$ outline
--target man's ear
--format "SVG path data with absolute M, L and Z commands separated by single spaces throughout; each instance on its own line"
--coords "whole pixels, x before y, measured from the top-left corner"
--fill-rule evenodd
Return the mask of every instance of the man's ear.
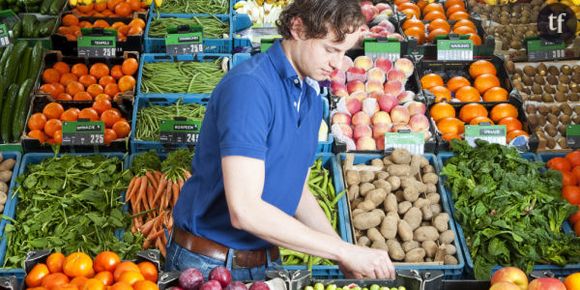
M 305 39 L 304 26 L 302 19 L 301 18 L 296 16 L 291 20 L 290 25 L 291 25 L 290 30 L 291 33 L 293 38 L 297 40 L 300 39 Z

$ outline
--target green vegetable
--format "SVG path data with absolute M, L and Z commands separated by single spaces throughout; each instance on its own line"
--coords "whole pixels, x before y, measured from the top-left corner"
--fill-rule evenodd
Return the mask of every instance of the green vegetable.
M 185 172 L 187 172 L 190 170 L 193 157 L 193 151 L 186 149 L 178 149 L 170 152 L 165 160 L 161 163 L 162 171 L 165 175 L 168 180 L 175 181 L 179 179 L 184 179 Z
M 53 249 L 59 252 L 67 253 L 82 251 L 94 256 L 103 250 L 111 250 L 117 253 L 123 258 L 133 257 L 142 245 L 142 236 L 132 234 L 128 229 L 132 220 L 123 211 L 120 193 L 127 189 L 128 183 L 132 176 L 129 171 L 122 171 L 122 160 L 115 158 L 107 158 L 101 155 L 85 156 L 64 155 L 63 157 L 48 158 L 37 164 L 28 165 L 27 172 L 17 178 L 19 185 L 15 191 L 18 201 L 15 220 L 6 226 L 5 231 L 8 241 L 6 258 L 3 264 L 7 267 L 21 267 L 28 251 L 42 249 Z M 123 239 L 119 240 L 115 235 L 117 229 L 126 229 Z
M 32 48 L 28 47 L 26 47 L 21 58 L 20 62 L 22 65 L 19 70 L 16 82 L 20 84 L 25 81 L 28 77 L 29 70 L 30 66 L 30 60 L 32 52 Z
M 229 0 L 167 0 L 169 1 L 164 1 L 162 6 L 158 8 L 158 12 L 162 13 L 166 13 L 183 14 L 183 13 L 190 14 L 205 13 L 203 14 L 229 14 Z
M 43 1 L 40 8 L 40 13 L 45 15 L 49 13 L 50 7 L 53 1 L 54 0 L 43 0 Z
M 183 104 L 183 100 L 179 99 L 174 105 L 164 106 L 155 105 L 143 108 L 138 111 L 135 135 L 137 140 L 152 141 L 158 141 L 160 133 L 160 125 L 162 120 L 172 120 L 176 117 L 184 117 L 190 120 L 199 119 L 199 120 L 203 119 L 206 110 L 205 106 L 198 104 Z
M 16 40 L 17 39 L 22 37 L 22 20 L 20 20 L 16 22 L 12 28 L 13 32 L 13 36 Z
M 203 27 L 203 37 L 208 38 L 219 39 L 224 38 L 224 34 L 228 36 L 229 30 L 229 26 L 227 22 L 222 22 L 219 18 L 215 17 L 203 17 L 181 18 L 155 18 L 151 23 L 149 33 L 149 37 L 163 37 L 166 35 L 168 27 L 172 27 L 184 25 L 199 25 Z
M 35 81 L 38 76 L 42 64 L 44 51 L 41 41 L 37 41 L 33 47 L 31 56 L 29 74 L 28 78 L 33 78 Z
M 17 98 L 17 101 L 14 108 L 14 114 L 12 128 L 12 141 L 19 141 L 23 131 L 30 102 L 32 89 L 34 84 L 34 79 L 26 79 L 20 87 Z
M 211 93 L 224 75 L 221 65 L 222 59 L 218 59 L 214 61 L 204 62 L 184 62 L 180 61 L 176 62 L 159 62 L 145 63 L 143 66 L 143 73 L 141 90 L 145 93 Z
M 36 16 L 27 14 L 22 17 L 22 37 L 26 38 L 30 38 L 33 37 L 33 33 L 38 23 Z
M 16 43 L 9 58 L 8 58 L 4 67 L 4 71 L 6 75 L 7 82 L 12 83 L 16 81 L 19 69 L 20 69 L 20 61 L 25 49 L 27 46 L 27 42 L 18 40 Z
M 14 44 L 9 44 L 5 49 L 2 54 L 2 56 L 0 59 L 0 75 L 3 75 L 5 65 L 7 61 L 11 54 L 14 47 Z
M 11 131 L 13 118 L 13 106 L 17 99 L 19 88 L 18 84 L 12 83 L 9 87 L 5 95 L 5 99 L 2 110 L 1 118 L 0 130 L 0 134 L 1 138 L 4 143 L 10 143 Z M 8 85 L 8 83 L 5 84 Z
M 152 150 L 141 154 L 136 155 L 133 161 L 131 166 L 133 171 L 135 175 L 142 175 L 148 171 L 161 171 L 161 161 L 159 157 L 155 151 Z
M 447 161 L 441 175 L 447 176 L 446 185 L 451 191 L 455 209 L 455 217 L 463 229 L 470 252 L 474 262 L 474 271 L 477 279 L 488 279 L 493 265 L 515 266 L 530 272 L 535 264 L 549 264 L 562 265 L 580 262 L 580 239 L 562 232 L 561 226 L 568 216 L 575 211 L 574 207 L 560 197 L 561 187 L 561 175 L 557 172 L 550 170 L 541 173 L 544 164 L 523 159 L 514 148 L 488 143 L 484 141 L 476 141 L 477 147 L 472 149 L 465 141 L 453 140 L 451 144 L 453 151 L 456 155 Z
M 53 0 L 49 8 L 49 14 L 52 15 L 58 15 L 61 11 L 63 7 L 66 2 L 66 0 Z

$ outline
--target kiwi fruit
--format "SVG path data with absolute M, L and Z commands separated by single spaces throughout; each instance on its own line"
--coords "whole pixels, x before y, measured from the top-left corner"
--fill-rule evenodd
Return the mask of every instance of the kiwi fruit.
M 513 61 L 507 61 L 506 64 L 506 70 L 509 72 L 507 73 L 513 74 L 515 71 L 515 65 Z
M 569 89 L 567 85 L 565 84 L 558 84 L 557 87 L 557 91 L 560 92 L 564 93 L 568 93 Z
M 559 106 L 555 105 L 551 106 L 550 107 L 550 113 L 556 116 L 558 116 L 560 114 L 560 110 Z
M 527 86 L 532 86 L 534 84 L 533 79 L 533 78 L 527 75 L 523 75 L 522 79 L 523 83 Z
M 566 75 L 570 75 L 572 72 L 572 70 L 570 66 L 568 65 L 563 65 L 560 69 L 561 73 Z
M 545 127 L 546 121 L 546 120 L 545 116 L 541 115 L 537 115 L 538 125 L 543 127 L 544 125 Z
M 555 126 L 551 124 L 547 124 L 544 128 L 544 130 L 549 136 L 554 137 L 558 134 L 558 131 Z
M 580 117 L 580 106 L 574 106 L 574 107 L 573 109 L 577 116 L 578 114 Z
M 513 83 L 514 88 L 520 91 L 522 91 L 524 87 L 520 80 L 515 80 L 511 83 Z
M 572 69 L 574 72 L 575 73 L 580 74 L 580 65 L 574 65 L 572 68 Z
M 559 75 L 559 71 L 557 67 L 553 65 L 552 65 L 548 67 L 548 71 L 551 75 L 555 76 Z
M 566 149 L 568 148 L 567 146 L 567 142 L 566 138 L 561 138 L 558 140 L 558 144 L 562 149 Z
M 531 90 L 527 87 L 524 87 L 521 91 L 526 94 L 529 95 L 531 94 Z
M 556 92 L 554 95 L 556 101 L 559 102 L 563 102 L 567 101 L 567 99 L 566 94 L 565 94 L 561 92 Z
M 536 71 L 537 71 L 539 75 L 544 76 L 546 75 L 547 71 L 547 66 L 543 63 L 541 63 L 537 66 Z
M 521 49 L 522 47 L 521 41 L 513 40 L 510 43 L 510 47 L 517 50 Z
M 529 115 L 528 118 L 528 124 L 533 128 L 535 128 L 538 124 L 538 116 L 536 115 Z
M 545 81 L 543 76 L 538 74 L 534 78 L 534 82 L 538 84 L 543 85 L 545 84 Z
M 561 136 L 564 137 L 565 137 L 566 130 L 566 126 L 561 124 L 557 126 L 557 129 Z
M 544 105 L 540 105 L 538 108 L 538 112 L 540 112 L 540 114 L 544 115 L 544 116 L 548 114 L 550 110 L 549 110 L 548 106 Z
M 572 77 L 572 82 L 577 83 L 575 84 L 580 84 L 580 73 L 576 72 L 575 72 Z
M 571 83 L 570 82 L 570 77 L 567 75 L 561 75 L 559 78 L 559 82 L 565 84 Z
M 580 85 L 570 85 L 570 92 L 572 93 L 576 93 L 574 94 L 580 93 Z
M 565 103 L 564 103 L 559 106 L 561 112 L 566 115 L 571 115 L 573 113 L 573 109 L 572 108 L 569 104 Z
M 568 94 L 568 100 L 571 101 L 575 102 L 580 100 L 580 93 L 575 92 L 577 93 L 572 93 Z
M 542 97 L 542 101 L 548 103 L 554 102 L 554 99 L 551 94 L 544 93 Z
M 523 69 L 523 71 L 527 76 L 532 77 L 536 74 L 536 70 L 533 66 L 529 65 L 526 65 Z
M 528 104 L 526 107 L 526 113 L 529 115 L 533 115 L 535 114 L 537 110 L 535 106 L 533 105 Z
M 571 120 L 570 116 L 568 115 L 564 115 L 564 114 L 562 115 L 558 118 L 561 123 L 565 125 L 569 125 Z
M 541 94 L 543 91 L 541 85 L 534 83 L 532 86 L 532 92 L 536 94 Z
M 525 32 L 525 36 L 528 37 L 533 37 L 537 36 L 537 33 L 534 31 L 529 30 Z
M 548 94 L 553 94 L 557 91 L 550 85 L 546 85 L 542 88 L 544 88 L 544 92 Z
M 533 101 L 540 102 L 542 102 L 542 98 L 541 95 L 535 94 L 533 95 L 532 95 L 530 99 Z
M 520 77 L 524 74 L 522 69 L 520 68 L 516 68 L 515 71 L 516 74 L 520 76 Z
M 547 116 L 547 119 L 549 123 L 553 125 L 557 125 L 559 122 L 558 117 L 554 114 L 551 113 L 551 109 L 550 112 Z
M 547 142 L 546 146 L 550 149 L 554 149 L 555 148 L 557 144 L 554 139 L 550 138 L 547 138 Z
M 547 80 L 548 84 L 552 85 L 556 85 L 560 82 L 559 81 L 557 77 L 551 74 L 549 74 L 546 78 L 546 82 Z

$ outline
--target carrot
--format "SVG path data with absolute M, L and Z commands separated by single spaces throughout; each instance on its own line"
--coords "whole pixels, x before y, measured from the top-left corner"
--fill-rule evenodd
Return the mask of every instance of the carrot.
M 141 185 L 137 194 L 136 200 L 136 204 L 140 204 L 143 200 L 145 197 L 146 190 L 147 186 L 147 178 L 146 176 L 142 176 L 140 181 Z
M 146 171 L 146 175 L 151 185 L 155 188 L 157 188 L 159 184 L 157 180 L 155 178 L 152 172 L 148 171 L 147 173 Z
M 181 179 L 177 182 L 179 183 L 173 183 L 172 187 L 173 197 L 172 207 L 174 207 L 178 199 L 181 187 L 180 188 L 179 182 L 183 183 L 182 179 Z
M 134 193 L 136 183 L 136 179 L 137 181 L 138 177 L 133 177 L 131 180 L 126 193 L 125 202 L 129 201 Z
M 165 209 L 168 207 L 170 196 L 171 198 L 171 193 L 173 186 L 174 183 L 171 181 L 169 181 L 167 185 L 166 190 L 163 197 L 163 201 L 161 205 L 161 208 Z
M 155 194 L 154 201 L 153 203 L 157 205 L 158 203 L 161 199 L 164 191 L 167 185 L 168 181 L 165 175 L 162 175 L 161 179 L 160 180 L 159 185 Z
M 159 250 L 162 256 L 165 257 L 166 255 L 166 250 L 163 244 L 162 245 L 159 239 L 155 242 L 156 247 L 159 249 Z
M 144 236 L 147 236 L 151 231 L 155 223 L 155 219 L 151 219 L 149 220 L 139 228 L 139 229 Z
M 147 187 L 147 194 L 144 203 L 147 203 L 149 208 L 151 209 L 155 208 L 155 206 L 153 202 L 155 192 L 154 191 L 156 187 L 152 186 L 154 185 L 149 184 Z
M 142 246 L 143 249 L 146 249 L 150 248 L 151 244 L 151 241 L 149 240 L 145 240 Z
M 164 231 L 162 227 L 161 229 L 160 229 L 156 231 L 151 233 L 147 236 L 147 240 L 153 240 L 158 238 L 162 235 Z

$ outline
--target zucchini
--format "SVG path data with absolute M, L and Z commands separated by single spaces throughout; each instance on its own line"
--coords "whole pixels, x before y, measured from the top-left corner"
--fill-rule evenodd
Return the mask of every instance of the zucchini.
M 14 39 L 17 39 L 22 37 L 22 22 L 23 21 L 19 20 L 14 25 L 12 29 L 13 31 L 13 35 Z
M 9 44 L 5 49 L 0 60 L 0 75 L 3 75 L 4 69 L 4 67 L 8 59 L 11 54 L 14 47 L 14 44 Z M 1 111 L 1 107 L 0 109 Z
M 61 11 L 63 7 L 67 0 L 53 0 L 49 9 L 49 14 L 52 15 L 58 15 Z
M 0 130 L 0 135 L 4 143 L 9 143 L 10 141 L 11 132 L 12 118 L 14 109 L 14 105 L 16 101 L 18 95 L 19 87 L 17 84 L 12 83 L 9 88 L 3 105 L 1 117 Z
M 44 54 L 44 50 L 40 41 L 37 41 L 32 50 L 30 62 L 29 74 L 29 78 L 36 80 L 39 73 L 42 63 Z
M 2 111 L 2 107 L 4 100 L 6 88 L 5 79 L 2 77 L 0 77 L 0 114 Z
M 26 47 L 21 58 L 20 65 L 21 63 L 16 83 L 21 84 L 29 77 L 30 61 L 31 56 L 32 52 L 32 48 L 28 47 Z
M 19 89 L 17 97 L 13 120 L 12 129 L 12 141 L 17 142 L 21 135 L 26 121 L 27 109 L 30 102 L 30 95 L 34 83 L 34 79 L 28 78 L 22 84 Z
M 49 10 L 51 5 L 53 1 L 54 0 L 44 0 L 41 5 L 40 8 L 40 13 L 45 15 L 49 13 Z
M 56 23 L 55 19 L 50 19 L 44 22 L 39 25 L 39 37 L 47 37 L 50 35 L 54 28 Z
M 20 66 L 19 62 L 24 51 L 27 46 L 27 41 L 17 41 L 15 45 L 11 55 L 7 61 L 5 65 L 4 70 L 6 77 L 7 83 L 12 83 L 17 79 L 18 71 Z
M 24 15 L 22 18 L 22 33 L 24 38 L 29 38 L 33 37 L 33 35 L 35 27 L 35 22 L 37 22 L 36 16 L 32 15 Z

